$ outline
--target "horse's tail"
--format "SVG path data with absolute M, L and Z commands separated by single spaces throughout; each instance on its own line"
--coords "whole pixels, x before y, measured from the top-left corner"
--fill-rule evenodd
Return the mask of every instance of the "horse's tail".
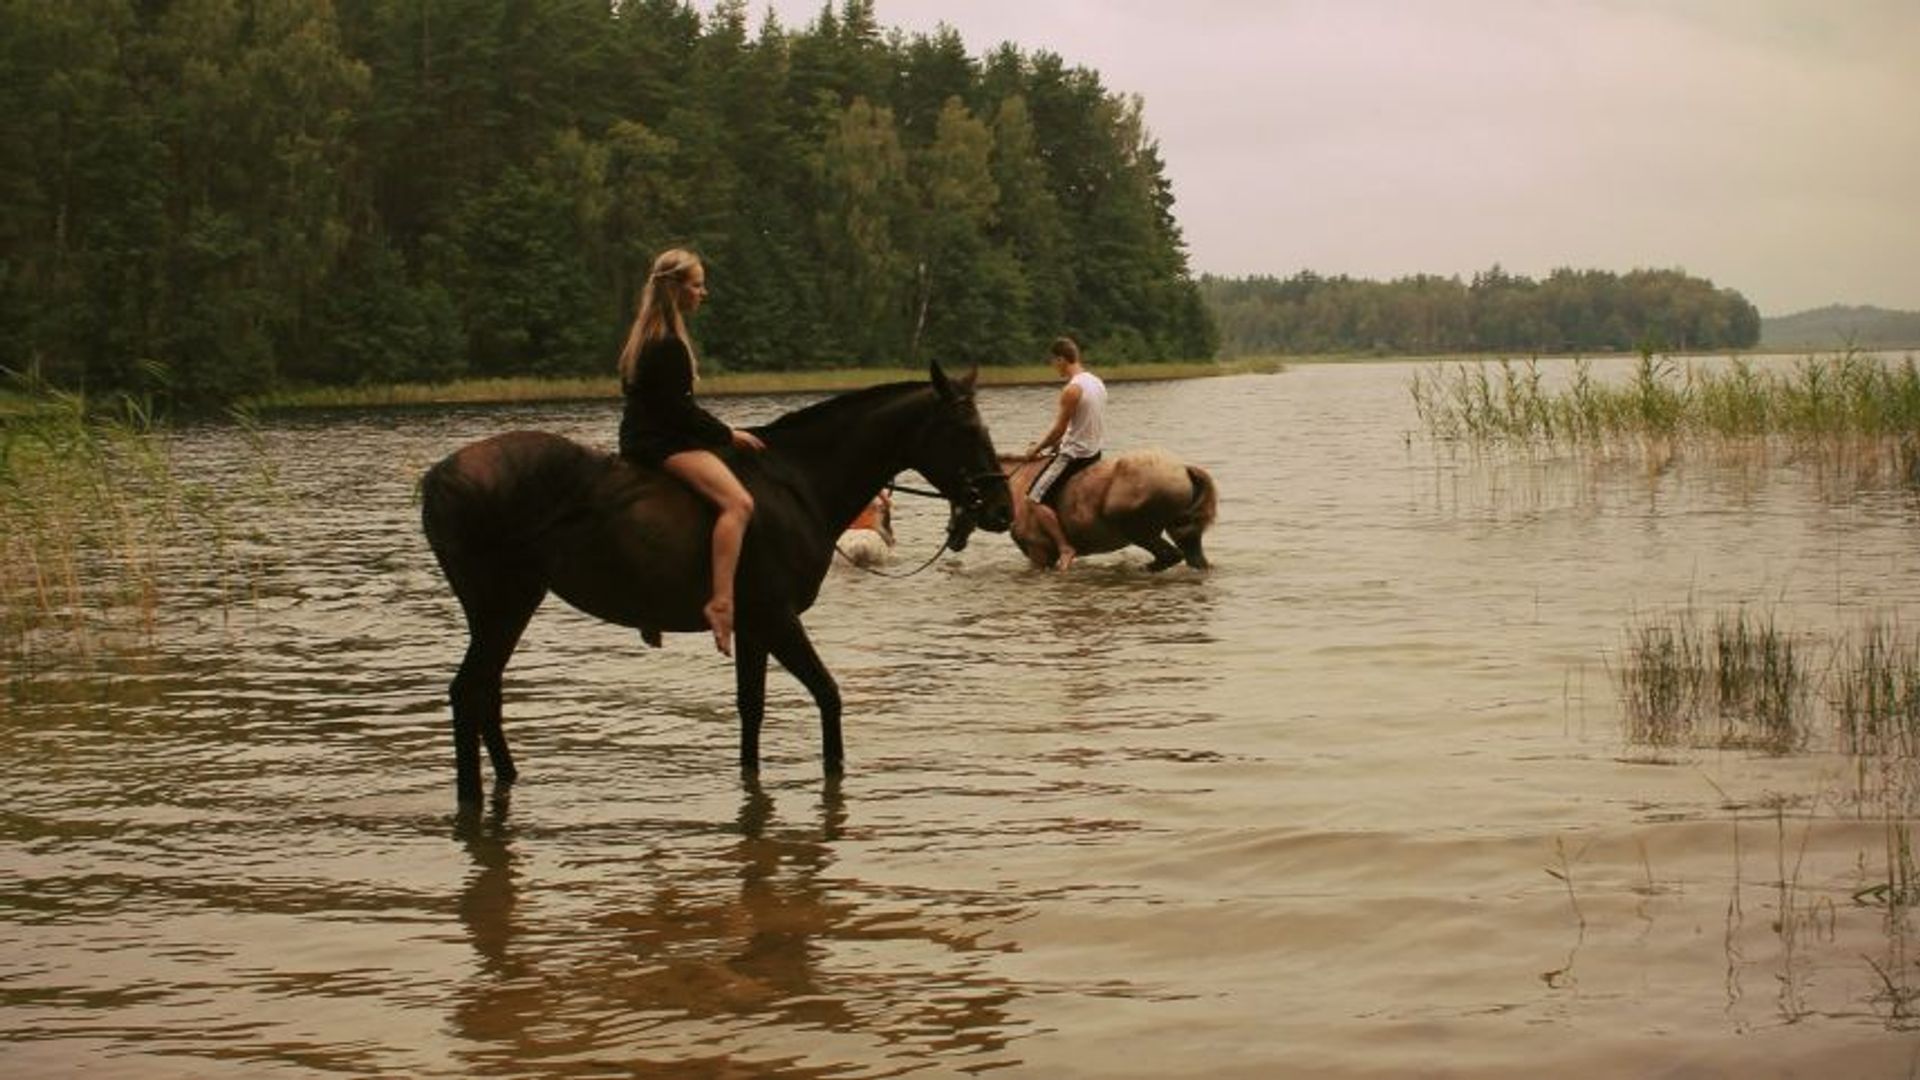
M 1217 489 L 1211 476 L 1206 470 L 1194 465 L 1186 465 L 1185 469 L 1191 486 L 1190 500 L 1184 512 L 1165 531 L 1180 549 L 1186 562 L 1195 569 L 1205 569 L 1208 564 L 1202 543 L 1202 535 L 1216 521 L 1218 500 Z
M 1192 489 L 1192 496 L 1185 515 L 1185 521 L 1190 523 L 1197 532 L 1203 532 L 1212 526 L 1217 516 L 1217 490 L 1210 474 L 1199 466 L 1187 465 L 1186 470 Z

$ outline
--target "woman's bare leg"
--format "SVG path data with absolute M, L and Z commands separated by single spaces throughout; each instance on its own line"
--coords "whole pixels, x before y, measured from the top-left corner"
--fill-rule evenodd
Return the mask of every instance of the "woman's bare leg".
M 734 581 L 746 529 L 754 509 L 752 497 L 718 456 L 708 450 L 688 450 L 665 458 L 664 466 L 714 505 L 718 513 L 712 536 L 712 579 L 711 594 L 704 613 L 720 652 L 731 657 L 734 622 Z

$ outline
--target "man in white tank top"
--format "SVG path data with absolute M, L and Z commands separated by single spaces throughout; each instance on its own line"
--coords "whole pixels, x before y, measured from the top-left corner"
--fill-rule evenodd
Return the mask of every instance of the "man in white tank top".
M 1052 447 L 1058 450 L 1032 483 L 1027 494 L 1037 521 L 1059 551 L 1054 568 L 1063 571 L 1071 567 L 1077 553 L 1067 539 L 1053 505 L 1073 474 L 1098 460 L 1103 446 L 1106 393 L 1105 383 L 1084 366 L 1078 345 L 1071 338 L 1061 337 L 1051 345 L 1049 358 L 1057 375 L 1066 379 L 1055 420 L 1049 431 L 1026 451 L 1031 458 Z

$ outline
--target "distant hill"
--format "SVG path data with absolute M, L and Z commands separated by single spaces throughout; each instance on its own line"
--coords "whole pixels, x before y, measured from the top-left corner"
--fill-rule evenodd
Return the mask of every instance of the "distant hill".
M 1877 307 L 1832 305 L 1790 315 L 1761 319 L 1760 348 L 1836 350 L 1847 347 L 1876 348 L 1920 347 L 1920 312 L 1891 310 Z

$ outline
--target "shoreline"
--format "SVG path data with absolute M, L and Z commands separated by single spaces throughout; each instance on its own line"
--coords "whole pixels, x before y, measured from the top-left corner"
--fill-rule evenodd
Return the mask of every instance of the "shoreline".
M 442 383 L 408 383 L 355 387 L 325 387 L 277 391 L 242 399 L 241 408 L 253 412 L 337 408 L 362 408 L 557 401 L 618 400 L 620 393 L 616 378 L 610 377 L 464 379 Z M 846 391 L 887 382 L 925 379 L 925 369 L 891 368 L 844 368 L 773 372 L 714 372 L 701 376 L 698 392 L 702 397 Z M 1286 370 L 1288 361 L 1277 357 L 1251 357 L 1234 360 L 1127 364 L 1094 369 L 1108 382 L 1178 380 L 1248 374 L 1274 374 Z M 1047 364 L 980 367 L 979 386 L 1043 385 L 1059 382 Z

